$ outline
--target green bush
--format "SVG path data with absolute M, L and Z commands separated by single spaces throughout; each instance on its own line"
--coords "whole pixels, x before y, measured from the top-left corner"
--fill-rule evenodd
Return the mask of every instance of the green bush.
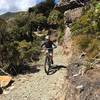
M 27 14 L 23 13 L 21 13 L 17 15 L 16 16 L 15 20 L 18 27 L 22 27 L 27 24 L 28 20 L 29 19 Z
M 57 33 L 58 35 L 58 42 L 60 43 L 64 42 L 63 41 L 64 32 L 60 30 L 59 29 Z
M 63 15 L 60 11 L 56 10 L 52 10 L 49 15 L 48 20 L 49 23 L 54 24 L 60 24 L 62 22 L 63 16 Z
M 87 36 L 83 35 L 84 36 L 80 37 L 80 41 L 78 41 L 79 46 L 81 50 L 84 50 L 88 48 L 90 43 L 91 43 L 91 38 L 90 40 Z

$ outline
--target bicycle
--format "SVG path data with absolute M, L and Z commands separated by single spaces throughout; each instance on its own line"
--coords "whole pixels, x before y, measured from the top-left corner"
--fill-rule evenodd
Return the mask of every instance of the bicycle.
M 52 56 L 49 51 L 50 49 L 54 49 L 52 48 L 47 48 L 47 50 L 45 60 L 44 67 L 45 71 L 47 74 L 48 75 L 51 68 L 53 64 Z

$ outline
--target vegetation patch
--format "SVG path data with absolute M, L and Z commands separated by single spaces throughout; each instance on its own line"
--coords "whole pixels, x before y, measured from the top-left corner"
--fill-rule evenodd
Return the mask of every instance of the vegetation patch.
M 100 3 L 99 5 L 98 1 L 94 0 L 92 0 L 90 4 L 85 7 L 84 7 L 83 11 L 83 15 L 79 18 L 81 19 L 77 19 L 72 23 L 71 32 L 72 30 L 72 35 L 76 44 L 77 46 L 78 44 L 79 49 L 82 51 L 86 52 L 89 59 L 90 59 L 96 56 L 100 51 L 100 45 L 99 47 L 100 41 L 100 33 L 99 35 L 100 31 Z

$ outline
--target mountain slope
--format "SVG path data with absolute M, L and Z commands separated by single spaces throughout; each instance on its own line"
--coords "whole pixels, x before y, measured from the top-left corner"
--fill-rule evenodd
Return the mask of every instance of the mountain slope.
M 8 19 L 14 17 L 16 17 L 17 13 L 18 14 L 23 12 L 7 12 L 7 13 L 0 15 L 0 18 L 4 19 Z

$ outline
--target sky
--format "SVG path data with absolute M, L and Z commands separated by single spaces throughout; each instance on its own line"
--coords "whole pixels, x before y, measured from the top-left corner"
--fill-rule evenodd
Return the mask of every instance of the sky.
M 43 1 L 46 1 L 44 0 L 0 0 L 0 15 L 5 13 L 8 12 L 13 12 L 22 11 L 26 11 L 28 8 L 33 6 Z M 55 0 L 56 2 L 60 0 Z

